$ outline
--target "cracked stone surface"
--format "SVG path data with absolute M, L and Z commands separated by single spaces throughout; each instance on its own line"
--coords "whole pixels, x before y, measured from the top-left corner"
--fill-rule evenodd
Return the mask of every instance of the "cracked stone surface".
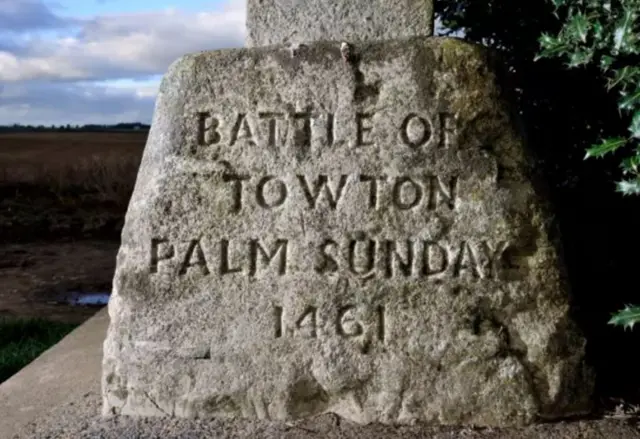
M 338 42 L 311 43 L 294 53 L 285 46 L 204 52 L 183 57 L 171 66 L 161 85 L 152 126 L 123 231 L 109 312 L 111 321 L 103 351 L 103 414 L 193 417 L 238 417 L 287 421 L 332 412 L 354 422 L 467 424 L 481 426 L 515 426 L 589 412 L 593 375 L 584 361 L 585 340 L 569 314 L 569 291 L 557 231 L 540 182 L 501 87 L 491 56 L 483 49 L 451 38 L 415 38 L 353 45 L 347 60 Z

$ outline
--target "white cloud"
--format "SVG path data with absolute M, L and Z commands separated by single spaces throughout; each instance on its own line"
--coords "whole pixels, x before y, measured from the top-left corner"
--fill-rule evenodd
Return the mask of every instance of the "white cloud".
M 60 36 L 48 39 L 33 38 L 24 43 L 20 54 L 0 50 L 0 81 L 17 81 L 51 79 L 56 80 L 76 80 L 122 78 L 163 73 L 170 63 L 185 53 L 242 46 L 244 40 L 245 0 L 231 0 L 222 11 L 211 12 L 187 13 L 172 9 L 156 12 L 102 16 L 86 21 L 76 35 Z
M 59 83 L 55 85 L 41 82 L 7 83 L 0 90 L 0 125 L 9 125 L 14 123 L 38 125 L 63 124 L 112 124 L 122 122 L 137 122 L 150 123 L 155 99 L 153 83 L 143 82 L 137 85 L 132 81 L 128 86 L 90 83 Z
M 126 122 L 150 122 L 160 77 L 174 60 L 186 53 L 244 46 L 245 8 L 246 0 L 230 0 L 210 11 L 190 12 L 174 8 L 147 12 L 114 14 L 83 18 L 59 15 L 61 8 L 51 9 L 52 0 L 0 0 L 0 125 L 17 123 L 28 124 L 96 124 Z
M 242 46 L 244 42 L 245 8 L 246 0 L 229 0 L 215 11 L 192 13 L 174 9 L 136 13 L 104 15 L 86 19 L 62 17 L 53 12 L 42 0 L 0 0 L 0 125 L 17 123 L 38 125 L 63 124 L 96 124 L 126 122 L 150 122 L 160 79 L 171 62 L 186 53 Z
M 52 12 L 50 8 L 40 0 L 0 0 L 0 31 L 7 32 L 19 32 L 34 29 L 50 29 L 67 27 L 75 23 L 75 20 L 66 17 L 62 17 Z
M 130 93 L 130 94 L 140 98 L 154 98 L 157 94 L 162 76 L 155 76 L 146 80 L 131 80 L 129 79 L 92 83 L 105 88 L 114 93 Z

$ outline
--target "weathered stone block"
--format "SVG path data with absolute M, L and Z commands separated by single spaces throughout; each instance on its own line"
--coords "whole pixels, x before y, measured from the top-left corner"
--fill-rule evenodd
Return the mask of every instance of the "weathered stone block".
M 263 46 L 286 43 L 305 43 L 322 40 L 345 40 L 349 41 L 382 40 L 419 36 L 431 36 L 433 32 L 433 0 L 249 0 L 247 7 L 247 33 L 246 42 L 248 47 Z
M 162 82 L 152 126 L 126 220 L 109 309 L 111 323 L 105 343 L 103 385 L 104 413 L 195 417 L 224 416 L 294 419 L 330 411 L 358 422 L 427 422 L 505 426 L 587 412 L 593 379 L 583 360 L 585 340 L 569 316 L 569 291 L 551 215 L 506 102 L 501 95 L 492 66 L 482 48 L 451 39 L 415 38 L 355 46 L 353 62 L 344 61 L 339 43 L 314 43 L 294 54 L 286 47 L 229 50 L 188 55 L 173 64 Z

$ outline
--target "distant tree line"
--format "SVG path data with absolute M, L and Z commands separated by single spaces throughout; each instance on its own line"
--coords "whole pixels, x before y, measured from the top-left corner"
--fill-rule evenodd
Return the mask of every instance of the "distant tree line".
M 69 124 L 63 125 L 24 125 L 20 124 L 6 125 L 0 125 L 0 132 L 86 132 L 103 132 L 126 131 L 140 131 L 144 132 L 149 130 L 150 125 L 139 123 L 120 123 L 112 125 L 100 125 L 96 124 L 78 125 L 73 125 Z

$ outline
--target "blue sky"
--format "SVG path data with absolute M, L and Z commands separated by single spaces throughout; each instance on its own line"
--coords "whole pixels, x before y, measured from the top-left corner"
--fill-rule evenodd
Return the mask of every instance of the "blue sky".
M 121 122 L 137 122 L 150 123 L 159 82 L 170 63 L 185 53 L 244 46 L 246 0 L 0 0 L 0 125 L 19 123 L 36 125 L 85 124 L 109 124 Z
M 209 11 L 218 9 L 225 3 L 222 1 L 200 0 L 162 1 L 152 0 L 58 0 L 60 1 L 48 3 L 56 10 L 73 16 L 82 17 L 92 17 L 97 15 L 131 13 L 146 11 L 155 11 L 170 8 L 178 8 L 177 5 L 180 5 L 179 9 L 189 12 L 194 12 Z
M 169 64 L 184 53 L 243 46 L 244 40 L 245 0 L 0 0 L 0 125 L 16 123 L 43 125 L 132 122 L 150 122 L 159 81 Z

